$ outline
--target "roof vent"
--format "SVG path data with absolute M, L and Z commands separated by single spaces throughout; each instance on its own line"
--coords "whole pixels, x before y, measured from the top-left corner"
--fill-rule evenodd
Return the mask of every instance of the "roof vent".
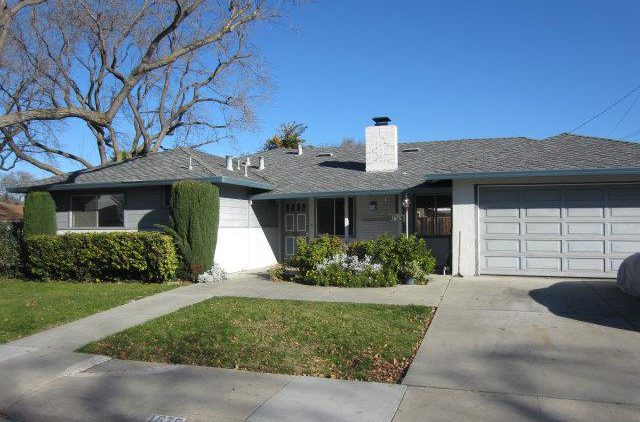
M 406 148 L 401 151 L 405 152 L 417 152 L 421 150 L 417 147 L 413 147 L 411 148 Z
M 260 155 L 259 160 L 258 170 L 264 170 L 265 166 L 265 159 L 262 155 L 261 157 Z
M 297 155 L 299 155 L 299 156 L 303 154 L 302 144 L 298 144 L 297 149 Z
M 375 126 L 386 126 L 391 120 L 389 117 L 385 116 L 381 117 L 374 117 L 371 119 L 375 122 Z
M 319 153 L 318 152 L 317 157 L 332 157 L 335 155 L 332 153 Z
M 233 158 L 229 155 L 227 155 L 226 158 L 226 169 L 230 171 L 233 171 Z

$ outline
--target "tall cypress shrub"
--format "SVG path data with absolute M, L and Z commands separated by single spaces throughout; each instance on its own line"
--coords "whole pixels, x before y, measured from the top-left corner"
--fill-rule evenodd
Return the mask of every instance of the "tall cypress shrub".
M 24 212 L 24 220 L 23 233 L 25 237 L 44 234 L 56 234 L 56 229 L 55 202 L 49 192 L 35 191 L 27 194 L 25 199 Z
M 188 268 L 193 278 L 212 267 L 217 240 L 219 216 L 219 190 L 217 186 L 207 183 L 186 180 L 174 183 L 171 196 L 171 221 L 174 237 L 183 256 L 187 262 Z

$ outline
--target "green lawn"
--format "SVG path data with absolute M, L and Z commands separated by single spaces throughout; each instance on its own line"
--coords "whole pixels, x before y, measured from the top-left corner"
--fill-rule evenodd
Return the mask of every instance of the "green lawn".
M 115 358 L 242 369 L 254 371 L 388 382 L 397 382 L 405 373 L 424 335 L 433 311 L 430 307 L 291 301 L 227 297 L 207 300 L 87 345 L 79 351 L 107 355 Z
M 33 282 L 29 281 L 0 279 L 0 344 L 64 323 L 147 296 L 174 288 L 177 284 L 106 283 Z

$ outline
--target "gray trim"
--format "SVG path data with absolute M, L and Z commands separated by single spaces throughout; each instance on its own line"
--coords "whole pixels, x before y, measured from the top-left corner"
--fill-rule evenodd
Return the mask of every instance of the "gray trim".
M 537 176 L 547 177 L 548 176 L 576 176 L 599 175 L 636 175 L 640 174 L 640 167 L 635 167 L 631 168 L 605 168 L 583 169 L 566 169 L 544 170 L 508 171 L 486 172 L 472 172 L 450 173 L 438 173 L 426 174 L 425 179 L 429 181 L 440 180 L 454 180 L 465 179 L 488 178 L 532 177 Z
M 326 198 L 348 196 L 367 196 L 384 195 L 399 194 L 405 191 L 404 189 L 393 189 L 391 190 L 373 190 L 351 191 L 339 191 L 317 192 L 284 193 L 262 193 L 251 196 L 250 199 L 255 200 L 282 199 L 314 198 Z
M 75 183 L 32 186 L 24 188 L 20 187 L 14 187 L 6 189 L 10 192 L 15 193 L 26 193 L 33 190 L 46 190 L 50 191 L 67 190 L 80 190 L 110 188 L 141 187 L 147 186 L 166 185 L 182 180 L 186 180 L 207 181 L 212 183 L 233 185 L 268 190 L 273 190 L 276 186 L 263 182 L 234 178 L 226 176 L 213 176 L 209 177 L 186 179 L 171 179 L 130 181 L 99 183 L 85 183 L 73 184 Z

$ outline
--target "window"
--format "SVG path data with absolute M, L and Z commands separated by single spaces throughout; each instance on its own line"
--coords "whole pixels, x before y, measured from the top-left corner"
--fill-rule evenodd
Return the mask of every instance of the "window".
M 162 191 L 163 199 L 163 206 L 166 207 L 170 207 L 171 203 L 171 194 L 172 186 L 170 185 L 167 185 L 163 186 L 163 193 Z
M 124 227 L 124 194 L 106 194 L 102 195 L 84 195 L 72 196 L 71 203 L 72 201 L 72 227 L 77 228 L 107 228 Z
M 345 204 L 344 198 L 321 198 L 316 200 L 316 230 L 317 234 L 325 234 L 343 236 L 345 232 L 344 222 Z M 355 203 L 354 198 L 348 198 L 349 236 L 353 236 L 355 223 L 354 214 Z
M 452 199 L 450 195 L 429 195 L 425 196 L 417 196 L 415 208 L 416 214 L 415 228 L 417 236 L 450 236 L 452 231 Z

